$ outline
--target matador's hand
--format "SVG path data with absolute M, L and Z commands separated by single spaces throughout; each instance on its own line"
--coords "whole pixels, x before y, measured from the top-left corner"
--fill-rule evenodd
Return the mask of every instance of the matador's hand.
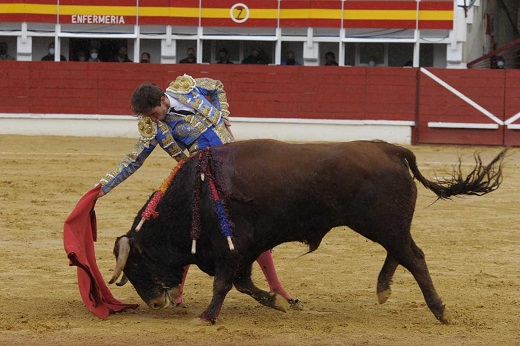
M 100 189 L 98 194 L 97 197 L 98 198 L 103 197 L 105 194 L 102 189 Z M 99 184 L 100 183 L 96 184 L 93 187 L 93 189 L 97 187 Z

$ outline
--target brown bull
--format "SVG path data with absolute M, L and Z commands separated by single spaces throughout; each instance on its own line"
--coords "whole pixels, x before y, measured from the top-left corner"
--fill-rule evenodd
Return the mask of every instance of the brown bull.
M 387 256 L 377 281 L 378 302 L 383 303 L 389 298 L 392 278 L 398 265 L 402 265 L 412 273 L 424 296 L 426 303 L 437 319 L 444 323 L 449 321 L 443 304 L 434 287 L 422 252 L 413 240 L 410 231 L 417 195 L 417 190 L 414 178 L 442 199 L 457 195 L 481 195 L 495 190 L 500 184 L 504 150 L 485 166 L 477 155 L 475 168 L 466 176 L 462 176 L 459 165 L 449 180 L 435 182 L 428 180 L 419 172 L 414 154 L 408 149 L 378 141 L 364 141 L 328 144 L 289 144 L 271 140 L 253 140 L 232 143 L 213 148 L 206 152 L 208 169 L 205 181 L 200 183 L 200 157 L 190 158 L 180 170 L 157 207 L 158 217 L 145 222 L 140 231 L 136 232 L 135 228 L 141 218 L 142 209 L 129 232 L 116 240 L 114 252 L 118 261 L 111 283 L 124 272 L 146 303 L 153 308 L 165 307 L 176 298 L 185 265 L 194 264 L 210 275 L 214 275 L 213 298 L 207 309 L 198 318 L 215 324 L 226 295 L 233 285 L 241 292 L 248 294 L 264 305 L 283 310 L 285 300 L 257 288 L 251 280 L 251 266 L 255 259 L 263 252 L 285 242 L 298 241 L 308 244 L 311 251 L 317 250 L 322 238 L 335 226 L 346 226 L 386 248 Z M 209 178 L 213 178 L 221 197 L 225 202 L 228 217 L 234 223 L 232 251 L 221 232 L 221 220 L 215 211 L 214 198 L 208 185 Z M 190 234 L 193 223 L 192 214 L 195 207 L 200 209 L 201 232 L 196 244 L 196 253 L 192 253 L 192 240 Z M 201 183 L 200 202 L 194 201 L 194 192 Z

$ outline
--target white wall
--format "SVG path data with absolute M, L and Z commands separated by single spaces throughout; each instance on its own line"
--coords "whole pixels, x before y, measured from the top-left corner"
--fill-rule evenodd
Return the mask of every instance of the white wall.
M 485 48 L 486 46 L 486 31 L 487 23 L 485 15 L 489 8 L 487 1 L 481 1 L 481 6 L 474 6 L 471 10 L 471 23 L 467 24 L 467 40 L 464 46 L 465 61 L 468 63 L 488 53 Z
M 399 121 L 323 120 L 288 119 L 262 119 L 233 117 L 231 129 L 237 140 L 242 140 L 258 138 L 270 138 L 285 141 L 343 141 L 379 139 L 393 143 L 406 145 L 411 144 L 411 132 L 414 122 Z M 139 138 L 135 117 L 121 116 L 77 115 L 57 114 L 51 115 L 45 114 L 0 114 L 0 135 L 39 135 L 101 137 L 114 137 Z

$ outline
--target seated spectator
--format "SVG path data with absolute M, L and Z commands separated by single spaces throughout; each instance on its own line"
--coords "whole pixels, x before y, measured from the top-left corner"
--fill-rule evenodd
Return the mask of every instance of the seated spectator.
M 82 51 L 79 51 L 76 55 L 76 59 L 77 57 L 76 61 L 82 62 L 86 62 L 87 60 L 87 56 L 85 52 L 81 50 Z
M 12 56 L 8 54 L 8 44 L 5 42 L 0 42 L 0 60 L 14 60 L 16 59 Z
M 140 63 L 151 63 L 151 57 L 149 53 L 148 52 L 144 52 L 141 54 Z
M 370 56 L 368 63 L 368 66 L 371 67 L 376 67 L 377 65 L 377 60 L 375 56 Z
M 242 60 L 241 64 L 269 64 L 270 60 L 267 55 L 260 47 L 256 46 L 254 46 L 251 51 L 251 54 Z
M 101 62 L 101 60 L 99 58 L 99 53 L 97 48 L 91 48 L 90 51 L 89 62 Z
M 191 48 L 191 47 L 187 49 L 187 57 L 179 61 L 179 63 L 196 63 L 196 57 L 194 48 Z
M 111 61 L 112 62 L 131 62 L 133 61 L 128 58 L 128 51 L 126 46 L 120 46 L 117 54 Z
M 330 51 L 325 54 L 325 66 L 338 66 L 338 64 L 335 59 L 335 54 L 331 51 Z
M 41 60 L 42 61 L 55 61 L 55 46 L 54 42 L 50 42 L 48 48 L 48 54 L 42 57 Z M 66 57 L 64 55 L 60 55 L 60 61 L 67 61 Z
M 295 54 L 293 50 L 288 50 L 286 56 L 286 58 L 283 62 L 282 60 L 282 65 L 294 66 L 298 66 L 301 65 L 300 63 L 295 60 Z
M 497 69 L 504 69 L 505 67 L 505 61 L 504 57 L 500 56 L 498 56 L 496 60 L 496 63 Z
M 218 51 L 218 58 L 217 63 L 220 64 L 233 64 L 233 62 L 229 60 L 228 51 L 226 48 L 223 48 Z

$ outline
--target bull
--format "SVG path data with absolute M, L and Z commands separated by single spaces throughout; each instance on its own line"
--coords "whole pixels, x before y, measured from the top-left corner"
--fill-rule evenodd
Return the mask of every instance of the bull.
M 475 165 L 467 176 L 462 173 L 460 161 L 448 178 L 435 181 L 427 180 L 418 169 L 415 156 L 411 150 L 381 141 L 357 141 L 344 143 L 308 144 L 290 144 L 272 140 L 252 140 L 232 143 L 207 149 L 205 158 L 208 167 L 206 174 L 214 179 L 214 188 L 219 192 L 232 227 L 231 248 L 222 233 L 221 220 L 215 208 L 215 201 L 210 184 L 200 182 L 205 172 L 200 173 L 202 155 L 189 158 L 180 169 L 157 206 L 158 217 L 145 222 L 138 233 L 136 229 L 144 209 L 139 212 L 130 231 L 125 235 L 116 239 L 114 250 L 116 265 L 110 284 L 114 282 L 124 273 L 146 304 L 155 309 L 167 307 L 178 295 L 184 266 L 192 263 L 214 278 L 212 299 L 207 309 L 198 316 L 205 323 L 215 323 L 227 294 L 233 286 L 239 291 L 249 295 L 265 306 L 285 311 L 287 303 L 281 296 L 257 288 L 251 278 L 252 264 L 261 253 L 285 242 L 303 242 L 309 246 L 309 252 L 315 251 L 326 234 L 334 227 L 346 226 L 365 237 L 383 246 L 387 253 L 385 261 L 377 279 L 377 295 L 380 303 L 384 303 L 390 295 L 392 278 L 399 264 L 409 270 L 419 285 L 428 307 L 441 323 L 450 323 L 447 311 L 432 282 L 422 250 L 415 243 L 410 232 L 417 196 L 417 189 L 414 178 L 442 199 L 460 195 L 482 195 L 497 189 L 502 181 L 502 167 L 506 149 L 502 150 L 488 165 L 484 165 L 479 155 L 475 155 Z M 200 208 L 200 232 L 194 252 L 191 233 L 194 221 L 193 212 L 194 207 Z M 200 185 L 200 199 L 193 198 Z

